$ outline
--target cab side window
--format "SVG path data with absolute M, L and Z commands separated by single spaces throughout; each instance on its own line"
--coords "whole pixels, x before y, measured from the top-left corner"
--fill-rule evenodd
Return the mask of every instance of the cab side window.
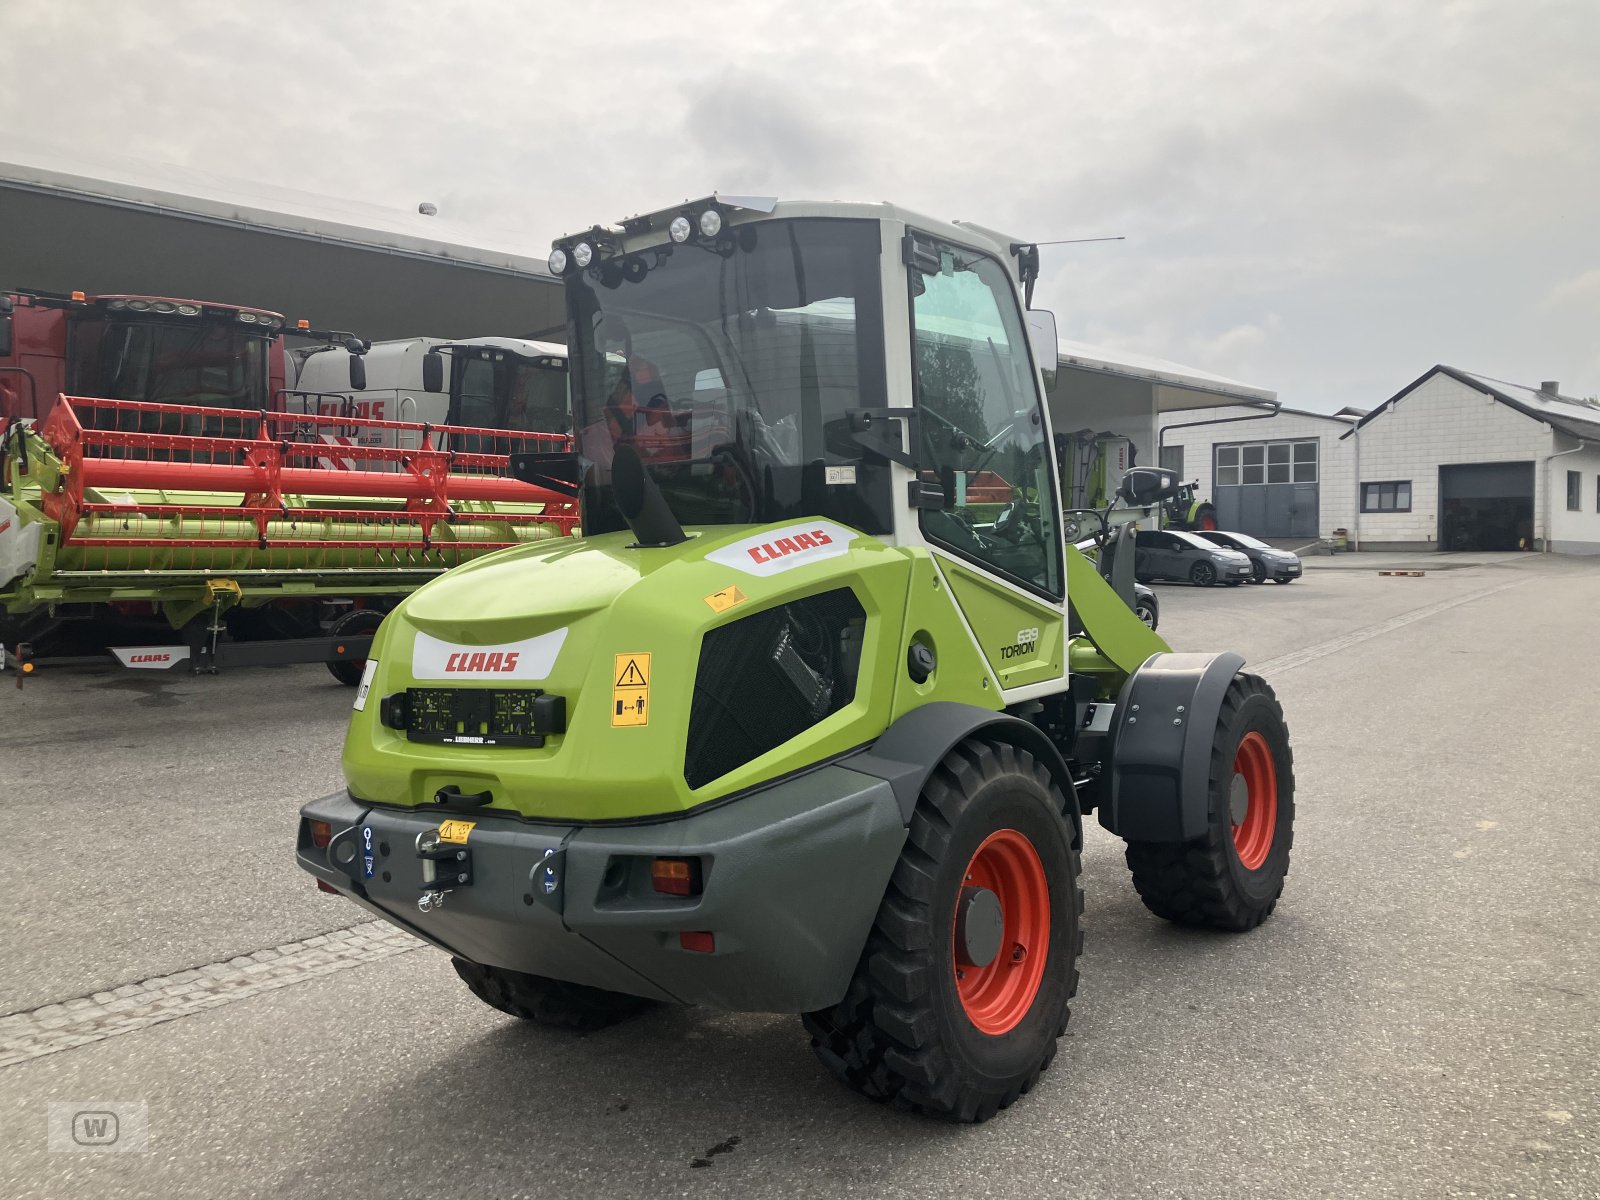
M 1057 501 L 1052 491 L 1044 424 L 1026 332 L 1010 278 L 999 262 L 971 250 L 911 235 L 916 247 L 908 271 L 911 292 L 919 435 L 915 452 L 926 481 L 941 486 L 944 496 L 942 508 L 921 510 L 922 529 L 930 541 L 1052 598 L 1062 595 Z

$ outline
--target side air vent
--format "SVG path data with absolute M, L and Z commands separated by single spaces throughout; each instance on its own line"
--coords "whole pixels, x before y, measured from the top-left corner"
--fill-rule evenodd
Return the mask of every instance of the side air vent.
M 684 770 L 688 786 L 697 789 L 785 742 L 854 700 L 865 625 L 865 612 L 851 589 L 840 588 L 746 617 L 708 632 L 703 639 L 693 693 Z

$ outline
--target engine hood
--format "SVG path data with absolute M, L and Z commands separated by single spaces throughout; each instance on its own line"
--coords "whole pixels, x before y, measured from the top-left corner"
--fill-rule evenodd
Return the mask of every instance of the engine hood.
M 384 621 L 374 643 L 368 680 L 347 734 L 343 764 L 350 791 L 365 802 L 410 806 L 432 804 L 439 789 L 452 784 L 465 793 L 491 791 L 493 810 L 550 820 L 622 819 L 680 811 L 783 769 L 794 769 L 872 739 L 887 716 L 860 702 L 825 718 L 781 756 L 776 750 L 741 769 L 691 787 L 684 776 L 686 741 L 703 636 L 712 629 L 834 588 L 849 587 L 867 617 L 861 669 L 898 639 L 912 554 L 829 521 L 799 525 L 697 528 L 684 543 L 664 548 L 638 548 L 626 532 L 509 549 L 449 572 L 404 600 Z M 443 743 L 413 738 L 403 722 L 395 727 L 396 700 L 433 703 L 438 694 L 466 688 L 561 697 L 566 727 L 540 744 L 472 738 L 464 723 Z

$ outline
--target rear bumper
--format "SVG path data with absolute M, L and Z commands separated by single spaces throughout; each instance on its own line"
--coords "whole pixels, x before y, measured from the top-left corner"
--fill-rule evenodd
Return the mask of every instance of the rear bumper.
M 371 911 L 463 959 L 652 998 L 740 1011 L 802 1012 L 835 1004 L 845 991 L 907 833 L 889 783 L 832 764 L 719 808 L 653 824 L 552 826 L 436 808 L 420 811 L 374 807 L 341 793 L 303 807 L 296 858 L 302 867 Z M 449 891 L 442 906 L 419 912 L 424 864 L 416 839 L 448 818 L 476 822 L 465 845 L 470 882 Z M 704 890 L 696 897 L 661 896 L 650 885 L 650 862 L 656 856 L 700 858 Z M 711 932 L 716 948 L 709 953 L 683 949 L 680 933 Z M 309 820 L 329 821 L 335 834 L 326 850 L 311 844 Z

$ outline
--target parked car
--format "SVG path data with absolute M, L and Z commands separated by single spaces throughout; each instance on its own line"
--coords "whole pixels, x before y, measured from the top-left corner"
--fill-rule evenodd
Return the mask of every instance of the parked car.
M 1279 583 L 1289 583 L 1300 577 L 1302 570 L 1301 559 L 1292 552 L 1275 548 L 1249 535 L 1217 531 L 1196 531 L 1198 536 L 1219 546 L 1240 551 L 1250 559 L 1253 571 L 1253 582 L 1260 584 L 1270 578 Z
M 1252 580 L 1253 574 L 1250 559 L 1242 552 L 1208 542 L 1195 533 L 1176 530 L 1139 530 L 1136 540 L 1135 571 L 1140 582 L 1162 579 L 1186 581 L 1202 587 L 1211 587 L 1219 581 L 1234 586 Z
M 1153 590 L 1144 584 L 1136 583 L 1134 611 L 1147 626 L 1153 630 L 1157 628 L 1159 621 L 1159 602 Z

